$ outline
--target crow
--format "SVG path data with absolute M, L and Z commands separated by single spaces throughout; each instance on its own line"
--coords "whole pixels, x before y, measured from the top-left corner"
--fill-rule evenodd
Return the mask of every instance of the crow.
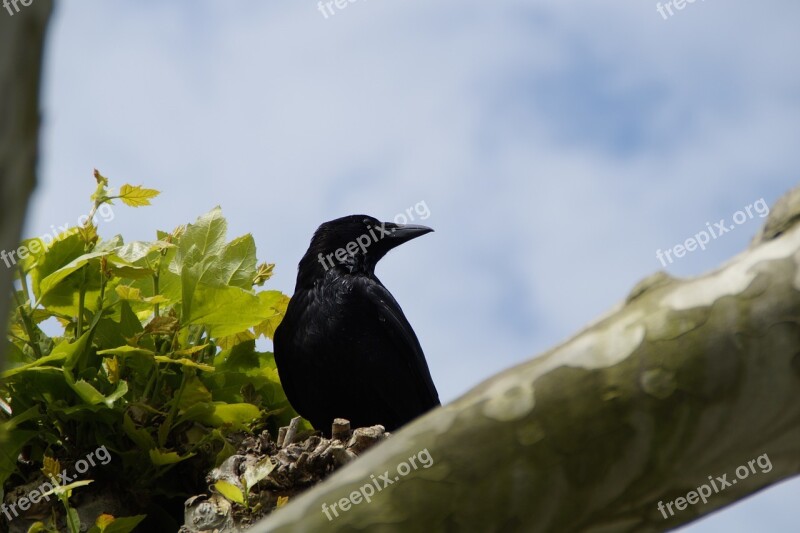
M 283 319 L 274 334 L 274 356 L 281 382 L 290 404 L 318 430 L 329 436 L 334 418 L 346 418 L 354 428 L 381 424 L 390 432 L 440 404 L 420 343 L 398 303 L 374 273 L 377 263 L 390 249 L 434 230 L 425 226 L 383 222 L 366 215 L 351 215 L 323 223 L 316 231 L 307 251 L 299 263 L 295 290 Z

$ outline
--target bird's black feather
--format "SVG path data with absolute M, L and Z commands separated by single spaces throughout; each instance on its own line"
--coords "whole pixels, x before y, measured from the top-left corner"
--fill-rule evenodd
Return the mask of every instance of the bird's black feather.
M 275 334 L 275 358 L 283 387 L 292 406 L 316 428 L 328 433 L 334 418 L 347 418 L 355 428 L 379 424 L 392 431 L 439 404 L 438 395 L 417 337 L 396 300 L 374 274 L 375 263 L 393 247 L 432 230 L 421 226 L 402 226 L 379 222 L 371 217 L 357 215 L 324 223 L 315 234 L 308 252 L 300 262 L 297 285 L 286 314 Z M 363 236 L 370 235 L 370 242 L 349 254 L 328 255 Z

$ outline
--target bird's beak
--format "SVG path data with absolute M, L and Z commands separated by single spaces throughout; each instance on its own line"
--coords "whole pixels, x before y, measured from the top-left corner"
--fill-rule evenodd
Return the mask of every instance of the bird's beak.
M 391 232 L 388 239 L 394 247 L 420 236 L 434 231 L 432 228 L 420 225 L 387 223 L 383 226 Z

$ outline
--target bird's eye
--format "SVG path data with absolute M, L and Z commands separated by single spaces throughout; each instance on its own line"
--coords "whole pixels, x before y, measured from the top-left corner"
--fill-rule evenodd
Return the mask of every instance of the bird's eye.
M 364 220 L 363 218 L 363 223 L 368 226 L 372 225 L 371 224 L 371 220 L 367 218 L 365 218 Z

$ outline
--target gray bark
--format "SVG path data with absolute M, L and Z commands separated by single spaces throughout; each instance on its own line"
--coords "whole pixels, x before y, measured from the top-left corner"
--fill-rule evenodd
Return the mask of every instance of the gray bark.
M 455 401 L 422 417 L 257 525 L 253 531 L 406 531 L 655 532 L 680 526 L 800 472 L 800 188 L 776 204 L 762 232 L 750 248 L 715 271 L 696 278 L 674 279 L 661 272 L 638 284 L 627 300 L 564 344 L 488 380 Z M 403 477 L 397 467 L 413 456 L 418 467 Z M 434 463 L 428 468 L 419 465 L 423 449 Z M 379 487 L 367 502 L 362 492 L 367 486 Z M 379 479 L 386 471 L 391 485 Z
M 0 251 L 8 252 L 17 248 L 29 198 L 35 186 L 35 181 L 39 124 L 39 98 L 45 31 L 52 8 L 52 0 L 36 0 L 26 7 L 17 2 L 18 13 L 10 3 L 8 9 L 0 5 Z M 9 298 L 14 266 L 12 260 L 0 260 L 0 324 L 6 324 L 10 302 Z M 0 370 L 4 367 L 5 343 L 0 343 Z

